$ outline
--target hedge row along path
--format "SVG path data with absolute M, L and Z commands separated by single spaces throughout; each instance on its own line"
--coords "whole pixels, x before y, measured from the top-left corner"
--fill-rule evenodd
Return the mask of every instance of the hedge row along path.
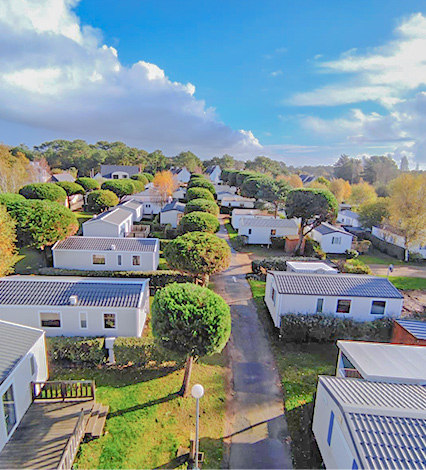
M 228 459 L 223 468 L 240 469 L 283 469 L 292 468 L 292 461 L 289 435 L 284 411 L 283 398 L 280 379 L 263 325 L 260 323 L 249 285 L 245 276 L 251 269 L 251 261 L 247 254 L 239 253 L 232 249 L 231 267 L 222 273 L 212 277 L 216 292 L 223 296 L 231 308 L 232 322 L 231 338 L 226 349 L 230 367 L 228 383 L 228 396 L 225 441 L 228 445 L 224 458 Z M 229 242 L 229 237 L 223 222 L 224 217 L 220 215 L 221 227 L 217 235 Z

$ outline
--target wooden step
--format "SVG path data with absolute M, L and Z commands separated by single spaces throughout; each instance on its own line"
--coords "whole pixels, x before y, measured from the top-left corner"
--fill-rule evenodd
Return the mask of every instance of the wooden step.
M 101 407 L 91 435 L 93 437 L 91 438 L 96 438 L 100 437 L 103 433 L 104 428 L 105 426 L 106 420 L 109 410 L 109 406 L 103 405 L 101 405 Z
M 86 426 L 85 433 L 85 437 L 92 437 L 93 430 L 95 426 L 102 405 L 99 403 L 95 403 L 95 404 L 92 409 L 91 413 Z

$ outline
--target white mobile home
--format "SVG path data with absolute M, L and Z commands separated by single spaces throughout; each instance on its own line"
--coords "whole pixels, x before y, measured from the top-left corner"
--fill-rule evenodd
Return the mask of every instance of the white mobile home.
M 160 214 L 160 224 L 170 224 L 172 228 L 176 228 L 184 214 L 185 204 L 181 203 L 177 201 L 173 201 L 162 208 Z
M 280 237 L 297 236 L 299 228 L 297 221 L 294 219 L 286 219 L 263 217 L 242 217 L 239 222 L 238 235 L 242 235 L 247 236 L 248 244 L 270 244 L 273 237 Z
M 236 194 L 237 190 L 238 189 L 234 186 L 232 186 L 224 184 L 213 183 L 216 193 L 223 192 L 225 192 L 231 194 Z
M 303 273 L 330 274 L 337 274 L 338 270 L 330 266 L 327 263 L 319 261 L 287 261 L 286 266 L 288 272 Z
M 323 223 L 310 232 L 310 237 L 314 240 L 318 242 L 325 253 L 341 254 L 351 249 L 353 237 L 353 235 L 345 230 L 327 223 Z
M 0 417 L 0 452 L 12 436 L 32 402 L 31 382 L 45 382 L 48 377 L 48 369 L 46 357 L 45 334 L 42 330 L 3 321 L 0 321 L 0 395 L 2 403 Z
M 232 210 L 231 223 L 234 229 L 238 230 L 240 221 L 243 218 L 256 218 L 258 217 L 275 218 L 273 214 L 270 214 L 265 211 L 253 209 L 239 209 L 237 208 Z
M 396 231 L 389 228 L 374 226 L 372 228 L 372 235 L 384 241 L 395 245 L 405 249 L 405 237 L 401 235 L 396 233 Z M 409 247 L 409 251 L 412 252 L 418 253 L 422 258 L 426 259 L 426 244 L 424 243 L 414 242 Z
M 130 200 L 135 200 L 143 205 L 143 218 L 151 218 L 156 215 L 159 214 L 162 208 L 166 203 L 162 203 L 161 199 L 154 189 L 149 189 L 149 190 L 131 195 L 124 198 L 125 201 Z
M 175 176 L 179 183 L 188 183 L 190 179 L 192 173 L 188 171 L 186 167 L 182 167 L 184 168 L 173 168 L 169 171 Z
M 100 177 L 106 179 L 127 179 L 134 175 L 139 173 L 139 166 L 117 165 L 101 165 L 100 172 Z
M 126 210 L 132 213 L 132 222 L 139 222 L 143 217 L 143 204 L 140 202 L 136 200 L 130 199 L 132 200 L 127 200 L 115 207 Z
M 357 321 L 369 321 L 386 316 L 396 318 L 401 314 L 403 302 L 403 296 L 387 279 L 372 276 L 345 274 L 306 274 L 278 271 L 272 271 L 267 274 L 265 301 L 275 326 L 279 328 L 282 316 L 288 314 L 313 314 L 317 313 L 337 315 L 346 318 L 352 318 Z
M 140 337 L 149 311 L 149 279 L 94 278 L 36 276 L 11 276 L 0 280 L 0 320 L 14 321 L 27 326 L 44 329 L 47 336 L 117 336 Z
M 248 198 L 244 197 L 234 194 L 235 195 L 230 195 L 222 197 L 221 204 L 221 206 L 225 207 L 236 208 L 243 208 L 252 209 L 254 208 L 254 204 L 257 200 L 254 198 Z
M 131 232 L 133 224 L 133 214 L 128 210 L 117 208 L 111 210 L 103 213 L 83 223 L 82 227 L 84 236 L 93 237 L 126 237 Z
M 342 210 L 338 212 L 337 221 L 343 225 L 345 225 L 355 227 L 360 227 L 359 216 L 358 214 L 350 210 Z
M 117 238 L 74 236 L 58 242 L 52 247 L 53 261 L 54 268 L 68 269 L 112 271 L 152 271 L 157 269 L 159 261 L 159 240 L 154 238 Z

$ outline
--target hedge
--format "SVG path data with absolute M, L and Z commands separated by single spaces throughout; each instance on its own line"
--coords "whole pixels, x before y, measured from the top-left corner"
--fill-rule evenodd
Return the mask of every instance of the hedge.
M 174 282 L 182 283 L 187 282 L 192 282 L 192 277 L 175 270 L 162 270 L 141 272 L 137 271 L 95 271 L 75 270 L 71 270 L 52 268 L 42 268 L 38 270 L 40 275 L 55 276 L 70 276 L 93 277 L 122 278 L 150 278 L 150 289 L 153 293 L 158 289 Z
M 188 202 L 194 199 L 205 199 L 213 201 L 215 201 L 213 194 L 207 189 L 202 187 L 192 187 L 187 190 L 186 195 L 186 199 Z
M 208 200 L 204 199 L 194 199 L 187 203 L 184 210 L 184 215 L 194 211 L 201 212 L 205 212 L 210 213 L 216 216 L 220 215 L 219 214 L 219 208 L 217 204 L 213 201 Z
M 104 338 L 69 337 L 46 337 L 47 350 L 50 361 L 62 361 L 78 365 L 99 365 L 105 363 L 107 359 L 107 352 L 104 348 Z
M 388 317 L 366 322 L 358 322 L 350 318 L 343 318 L 332 315 L 318 314 L 288 314 L 281 317 L 280 333 L 282 341 L 303 343 L 316 342 L 333 342 L 339 339 L 354 339 L 386 342 L 390 341 L 393 325 L 393 319 Z

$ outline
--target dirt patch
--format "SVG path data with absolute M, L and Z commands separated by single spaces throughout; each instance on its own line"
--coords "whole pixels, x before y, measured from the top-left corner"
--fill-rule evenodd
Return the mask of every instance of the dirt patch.
M 422 315 L 426 318 L 426 291 L 422 290 L 415 290 L 411 291 L 402 291 L 404 298 L 404 302 L 402 314 L 402 317 L 405 317 L 413 315 Z

